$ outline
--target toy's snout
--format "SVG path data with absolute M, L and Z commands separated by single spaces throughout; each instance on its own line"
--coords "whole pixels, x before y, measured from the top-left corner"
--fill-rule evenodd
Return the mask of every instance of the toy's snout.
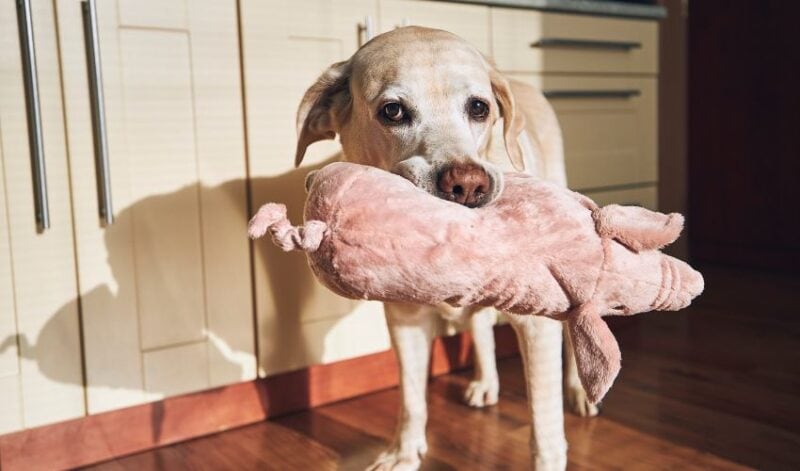
M 662 265 L 662 288 L 653 304 L 653 309 L 664 310 L 679 310 L 688 306 L 694 298 L 701 294 L 704 288 L 704 280 L 701 274 L 686 263 L 680 260 L 668 256 L 664 256 L 665 259 Z

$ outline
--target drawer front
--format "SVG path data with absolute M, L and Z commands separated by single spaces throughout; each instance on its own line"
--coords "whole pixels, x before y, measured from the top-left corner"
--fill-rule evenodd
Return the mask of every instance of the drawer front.
M 489 30 L 490 20 L 488 7 L 476 5 L 469 5 L 435 2 L 422 2 L 415 0 L 380 0 L 380 32 L 386 32 L 401 26 L 415 25 L 446 30 L 465 39 L 487 56 L 490 52 L 490 34 Z
M 656 182 L 657 178 L 657 142 L 656 79 L 640 78 L 576 77 L 572 76 L 530 75 L 515 74 L 509 76 L 530 83 L 544 91 L 557 114 L 563 133 L 567 175 L 570 188 L 578 190 L 585 190 L 624 185 Z
M 491 12 L 493 55 L 499 69 L 506 72 L 589 73 L 656 74 L 658 70 L 658 56 L 657 23 L 652 21 L 602 18 L 497 8 L 493 8 Z
M 656 186 L 647 186 L 643 187 L 614 190 L 591 192 L 584 193 L 599 205 L 604 206 L 610 204 L 632 205 L 641 206 L 653 210 L 658 210 Z

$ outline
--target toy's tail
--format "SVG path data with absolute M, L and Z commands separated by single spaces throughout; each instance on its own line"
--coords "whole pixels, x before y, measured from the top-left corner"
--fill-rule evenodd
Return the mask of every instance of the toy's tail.
M 591 303 L 578 307 L 569 316 L 567 322 L 571 343 L 574 351 L 579 376 L 590 401 L 595 404 L 600 401 L 608 391 L 619 373 L 621 365 L 621 353 L 617 342 L 605 321 L 601 317 L 595 306 Z
M 612 238 L 637 252 L 644 250 L 660 249 L 675 241 L 682 231 L 684 220 L 683 216 L 677 213 L 666 214 L 649 210 L 638 206 L 624 206 L 614 204 L 593 210 L 593 214 L 598 234 L 602 237 Z
M 287 211 L 285 205 L 273 203 L 267 203 L 260 208 L 250 221 L 248 227 L 248 234 L 253 239 L 260 238 L 269 231 L 275 244 L 285 251 L 300 250 L 311 252 L 316 251 L 322 241 L 328 225 L 321 221 L 312 220 L 306 222 L 305 226 L 292 226 L 287 217 Z

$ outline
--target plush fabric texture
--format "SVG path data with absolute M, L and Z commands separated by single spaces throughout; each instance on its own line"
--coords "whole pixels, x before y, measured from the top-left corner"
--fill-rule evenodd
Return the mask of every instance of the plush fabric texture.
M 444 302 L 455 306 L 484 305 L 512 313 L 542 315 L 566 321 L 571 334 L 581 380 L 592 401 L 597 402 L 605 395 L 619 372 L 621 359 L 619 347 L 602 315 L 628 315 L 655 310 L 679 310 L 704 290 L 703 277 L 686 263 L 656 251 L 678 238 L 684 221 L 679 214 L 666 215 L 641 208 L 612 205 L 602 208 L 583 195 L 523 174 L 507 173 L 502 195 L 488 206 L 472 209 L 431 196 L 402 177 L 371 167 L 348 163 L 333 163 L 313 174 L 305 209 L 305 226 L 295 227 L 287 220 L 285 206 L 272 203 L 264 205 L 250 222 L 249 235 L 256 239 L 269 231 L 275 243 L 284 250 L 305 250 L 313 273 L 332 291 L 349 298 L 434 305 Z

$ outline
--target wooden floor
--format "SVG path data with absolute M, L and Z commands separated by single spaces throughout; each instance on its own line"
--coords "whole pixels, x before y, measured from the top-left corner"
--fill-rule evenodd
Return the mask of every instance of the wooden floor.
M 568 414 L 569 469 L 800 469 L 800 307 L 800 279 L 708 268 L 704 269 L 708 290 L 694 306 L 684 312 L 653 314 L 613 323 L 624 357 L 622 373 L 604 403 L 601 417 L 586 420 Z M 382 450 L 392 435 L 398 404 L 398 391 L 393 389 L 301 413 L 101 464 L 94 469 L 112 470 L 185 469 L 266 469 L 287 470 L 362 469 Z M 500 405 L 483 410 L 470 409 L 459 402 L 470 372 L 439 377 L 430 384 L 429 452 L 422 469 L 525 469 L 529 466 L 525 401 L 520 360 L 512 359 L 499 363 L 502 389 Z

